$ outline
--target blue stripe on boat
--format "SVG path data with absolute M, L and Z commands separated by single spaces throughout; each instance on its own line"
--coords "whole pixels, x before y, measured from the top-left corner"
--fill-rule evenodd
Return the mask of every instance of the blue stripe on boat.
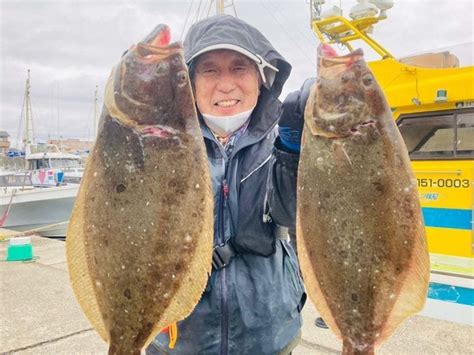
M 449 285 L 437 283 L 430 283 L 429 285 L 428 298 L 465 305 L 474 306 L 474 289 L 467 288 Z
M 449 228 L 454 229 L 463 229 L 470 230 L 472 227 L 471 223 L 472 217 L 472 210 L 468 209 L 458 209 L 436 208 L 431 208 L 423 207 L 422 210 L 425 226 L 428 227 Z

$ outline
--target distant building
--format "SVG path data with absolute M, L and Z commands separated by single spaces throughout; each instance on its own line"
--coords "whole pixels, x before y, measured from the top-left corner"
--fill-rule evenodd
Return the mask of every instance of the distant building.
M 9 139 L 10 135 L 5 131 L 0 131 L 0 154 L 4 154 L 7 153 L 10 148 L 10 143 Z
M 49 139 L 48 143 L 57 145 L 57 146 L 61 151 L 69 153 L 74 153 L 86 151 L 92 148 L 94 142 L 89 140 L 81 139 L 70 138 L 68 139 Z

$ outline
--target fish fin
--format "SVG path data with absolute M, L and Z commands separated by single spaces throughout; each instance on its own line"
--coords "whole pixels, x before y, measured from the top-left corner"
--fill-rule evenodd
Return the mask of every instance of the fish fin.
M 319 135 L 319 133 L 315 125 L 314 121 L 314 117 L 315 95 L 316 87 L 315 83 L 311 89 L 311 90 L 306 103 L 304 115 L 305 129 L 309 129 L 309 132 L 313 135 Z
M 104 341 L 109 342 L 108 335 L 95 295 L 94 285 L 89 273 L 85 273 L 84 270 L 88 270 L 88 266 L 85 246 L 84 241 L 84 227 L 82 221 L 84 221 L 85 191 L 87 184 L 84 180 L 87 179 L 87 167 L 78 193 L 67 231 L 66 244 L 66 252 L 69 275 L 72 288 L 78 302 L 89 321 Z
M 430 272 L 430 266 L 429 255 L 427 249 L 425 235 L 422 225 L 416 235 L 414 250 L 408 268 L 407 266 L 406 276 L 393 308 L 384 325 L 380 335 L 374 344 L 380 344 L 387 339 L 404 320 L 410 316 L 422 310 L 426 300 L 428 291 Z
M 297 244 L 298 256 L 305 286 L 309 290 L 308 293 L 310 299 L 317 309 L 325 322 L 338 338 L 343 339 L 342 334 L 328 306 L 316 276 L 315 270 L 313 269 L 313 265 L 305 247 L 305 242 L 300 236 L 302 235 L 299 220 L 299 215 L 297 210 L 297 220 L 296 224 L 297 236 Z
M 207 221 L 202 226 L 210 226 L 210 229 L 203 229 L 200 234 L 206 237 L 208 242 L 198 243 L 194 256 L 190 262 L 187 274 L 182 278 L 195 286 L 190 290 L 188 286 L 184 281 L 176 291 L 171 301 L 162 315 L 160 320 L 155 324 L 145 344 L 144 348 L 146 348 L 161 330 L 165 327 L 182 320 L 189 315 L 200 300 L 207 284 L 208 277 L 211 273 L 213 248 L 213 222 Z M 213 200 L 209 199 L 208 203 L 202 209 L 208 209 L 207 213 L 202 213 L 203 216 L 209 216 L 213 219 Z M 209 196 L 211 196 L 211 188 L 208 184 Z M 203 265 L 206 272 L 202 271 Z

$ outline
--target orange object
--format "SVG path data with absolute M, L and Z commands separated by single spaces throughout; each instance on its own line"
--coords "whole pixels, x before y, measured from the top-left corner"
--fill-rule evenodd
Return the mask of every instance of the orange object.
M 175 322 L 170 325 L 166 327 L 161 330 L 161 333 L 168 333 L 169 337 L 169 346 L 168 344 L 169 349 L 174 349 L 174 347 L 176 343 L 178 335 L 177 323 Z

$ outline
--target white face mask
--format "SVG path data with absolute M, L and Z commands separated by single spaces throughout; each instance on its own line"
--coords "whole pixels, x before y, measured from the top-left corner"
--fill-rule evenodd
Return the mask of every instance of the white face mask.
M 254 108 L 234 115 L 228 116 L 215 116 L 208 114 L 202 113 L 203 118 L 207 126 L 217 135 L 221 137 L 224 137 L 236 131 L 243 126 L 250 116 Z

